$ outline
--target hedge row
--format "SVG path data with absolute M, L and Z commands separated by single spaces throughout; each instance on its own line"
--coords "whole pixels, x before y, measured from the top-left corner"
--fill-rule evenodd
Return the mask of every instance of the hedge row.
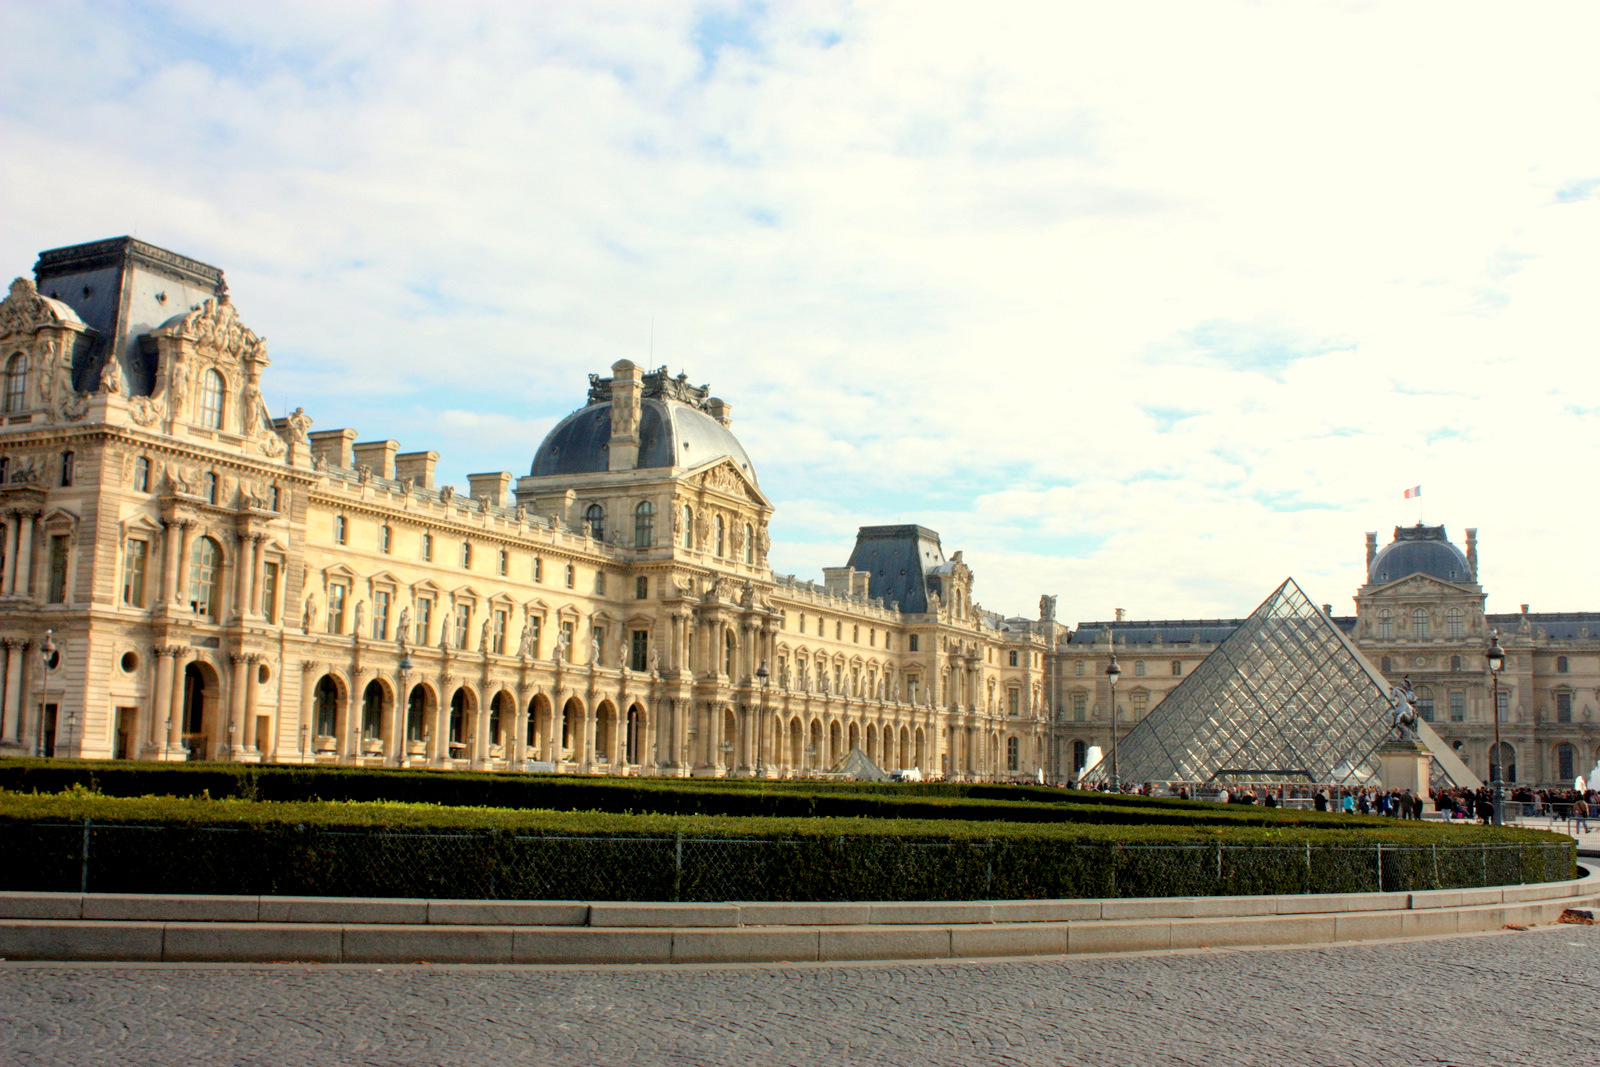
M 659 816 L 433 808 L 392 804 L 330 804 L 0 795 L 0 849 L 30 861 L 0 866 L 0 888 L 16 890 L 591 900 L 834 900 L 1003 899 L 1411 890 L 1550 880 L 1574 876 L 1574 843 L 1558 835 L 1508 829 L 1468 834 L 1402 823 L 1332 832 L 1313 827 L 1121 827 L 1077 823 L 1041 824 Z
M 114 796 L 170 795 L 278 801 L 394 801 L 445 806 L 796 818 L 880 818 L 1036 822 L 1078 821 L 1122 825 L 1350 825 L 1355 816 L 1295 810 L 1232 806 L 1023 786 L 939 783 L 894 784 L 817 781 L 778 782 L 754 779 L 683 779 L 511 774 L 222 763 L 202 764 L 4 760 L 0 762 L 0 789 L 16 792 L 56 793 L 75 786 Z

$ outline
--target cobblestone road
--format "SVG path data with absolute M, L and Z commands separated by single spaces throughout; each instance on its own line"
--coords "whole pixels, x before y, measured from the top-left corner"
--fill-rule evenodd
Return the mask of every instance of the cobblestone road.
M 1320 949 L 910 965 L 694 968 L 504 968 L 0 964 L 0 1064 L 11 1065 L 100 1064 L 619 1064 L 1070 1064 L 1093 1065 L 1297 1064 L 1560 1065 L 1600 1063 L 1600 926 L 1557 926 L 1521 933 Z

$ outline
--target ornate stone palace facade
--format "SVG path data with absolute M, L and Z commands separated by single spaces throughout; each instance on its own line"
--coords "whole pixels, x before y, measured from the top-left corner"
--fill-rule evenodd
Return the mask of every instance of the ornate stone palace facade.
M 1105 665 L 1113 644 L 1126 671 L 1117 697 L 1126 730 L 1232 630 L 1233 621 L 1089 623 L 1072 630 L 1055 621 L 1054 597 L 1041 597 L 1039 620 L 999 616 L 973 601 L 973 571 L 923 526 L 863 527 L 847 565 L 825 570 L 822 583 L 773 574 L 768 562 L 770 503 L 731 428 L 731 406 L 685 379 L 620 361 L 540 446 L 529 475 L 470 474 L 467 494 L 434 483 L 438 455 L 342 429 L 315 431 L 303 410 L 274 421 L 260 397 L 267 347 L 240 319 L 217 269 L 126 237 L 45 252 L 0 304 L 0 507 L 5 522 L 0 573 L 0 752 L 166 760 L 193 759 L 679 775 L 786 775 L 825 772 L 857 746 L 882 767 L 972 778 L 1072 778 L 1088 746 L 1110 744 Z M 1339 620 L 1390 674 L 1410 673 L 1438 730 L 1486 775 L 1490 721 L 1481 646 L 1496 625 L 1509 651 L 1502 728 L 1509 777 L 1551 782 L 1596 756 L 1600 615 L 1484 617 L 1473 536 L 1463 557 L 1436 527 L 1402 532 L 1381 554 L 1369 534 L 1369 583 L 1357 594 L 1357 617 Z
M 1356 593 L 1356 615 L 1333 619 L 1392 683 L 1409 676 L 1417 695 L 1419 712 L 1477 776 L 1489 782 L 1494 738 L 1492 687 L 1485 656 L 1490 631 L 1497 630 L 1507 655 L 1498 686 L 1503 780 L 1547 787 L 1569 787 L 1600 760 L 1600 613 L 1545 613 L 1485 614 L 1485 592 L 1478 582 L 1477 530 L 1467 529 L 1465 553 L 1448 540 L 1444 526 L 1396 527 L 1393 542 L 1379 549 L 1376 532 L 1366 534 L 1366 583 Z M 1049 659 L 1051 706 L 1059 710 L 1055 731 L 1063 775 L 1081 765 L 1087 745 L 1110 746 L 1109 686 L 1104 672 L 1114 647 L 1124 673 L 1117 692 L 1120 734 L 1124 734 L 1243 620 L 1132 621 L 1121 619 L 1078 625 Z
M 0 308 L 0 363 L 6 372 L 0 454 L 5 532 L 0 634 L 6 651 L 0 745 L 5 751 L 143 759 L 208 759 L 682 775 L 784 775 L 828 770 L 858 745 L 881 767 L 976 777 L 1034 776 L 1046 768 L 1045 657 L 1064 630 L 1052 621 L 1001 620 L 972 601 L 973 575 L 958 551 L 947 559 L 934 532 L 917 526 L 863 528 L 850 561 L 817 583 L 773 574 L 767 563 L 770 504 L 730 426 L 731 406 L 685 380 L 620 361 L 541 445 L 530 475 L 472 474 L 467 495 L 434 483 L 438 455 L 340 429 L 312 432 L 304 411 L 273 421 L 260 397 L 267 347 L 241 320 L 216 269 L 126 237 L 41 253 L 33 282 L 18 278 Z M 57 650 L 49 670 L 40 651 L 47 633 Z

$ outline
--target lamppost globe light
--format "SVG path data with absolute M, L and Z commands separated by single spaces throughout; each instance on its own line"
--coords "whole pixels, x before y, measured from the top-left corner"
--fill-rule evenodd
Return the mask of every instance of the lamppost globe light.
M 1109 681 L 1112 724 L 1111 743 L 1112 747 L 1111 782 L 1112 791 L 1120 792 L 1121 787 L 1118 757 L 1119 749 L 1118 710 L 1116 696 L 1116 687 L 1122 672 L 1113 649 L 1110 661 L 1105 673 Z
M 1503 770 L 1504 754 L 1500 739 L 1500 704 L 1498 696 L 1498 679 L 1504 664 L 1505 654 L 1498 641 L 1498 630 L 1492 630 L 1485 656 L 1491 675 L 1492 694 L 1491 713 L 1494 729 L 1494 746 L 1491 752 L 1490 767 L 1492 782 L 1493 821 L 1495 825 L 1503 825 Z

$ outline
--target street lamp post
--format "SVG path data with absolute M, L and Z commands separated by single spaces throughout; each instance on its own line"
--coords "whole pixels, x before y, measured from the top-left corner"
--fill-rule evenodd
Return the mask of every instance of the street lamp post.
M 58 647 L 53 640 L 53 629 L 48 629 L 39 650 L 43 669 L 41 705 L 37 735 L 36 756 L 41 757 L 45 756 L 44 747 L 45 718 L 49 707 L 48 696 L 50 673 L 58 658 Z
M 398 665 L 400 680 L 400 694 L 398 701 L 395 731 L 398 736 L 394 740 L 396 766 L 407 766 L 409 759 L 408 749 L 409 743 L 409 695 L 408 676 L 413 666 L 408 647 L 402 642 L 402 655 Z
M 755 776 L 759 778 L 764 777 L 764 727 L 766 715 L 768 688 L 770 681 L 770 673 L 767 660 L 763 659 L 755 672 L 761 683 L 761 695 L 758 710 L 758 746 L 755 770 Z
M 1112 724 L 1111 751 L 1111 783 L 1113 792 L 1120 792 L 1121 786 L 1118 758 L 1118 714 L 1116 694 L 1117 684 L 1120 678 L 1121 671 L 1114 650 L 1105 673 L 1109 682 Z
M 1495 825 L 1503 825 L 1503 752 L 1500 739 L 1500 711 L 1498 695 L 1498 679 L 1504 664 L 1505 654 L 1498 641 L 1498 630 L 1493 630 L 1490 636 L 1490 641 L 1485 656 L 1491 675 L 1492 691 L 1491 713 L 1494 730 L 1494 746 L 1491 757 L 1491 766 L 1493 805 L 1493 820 Z

